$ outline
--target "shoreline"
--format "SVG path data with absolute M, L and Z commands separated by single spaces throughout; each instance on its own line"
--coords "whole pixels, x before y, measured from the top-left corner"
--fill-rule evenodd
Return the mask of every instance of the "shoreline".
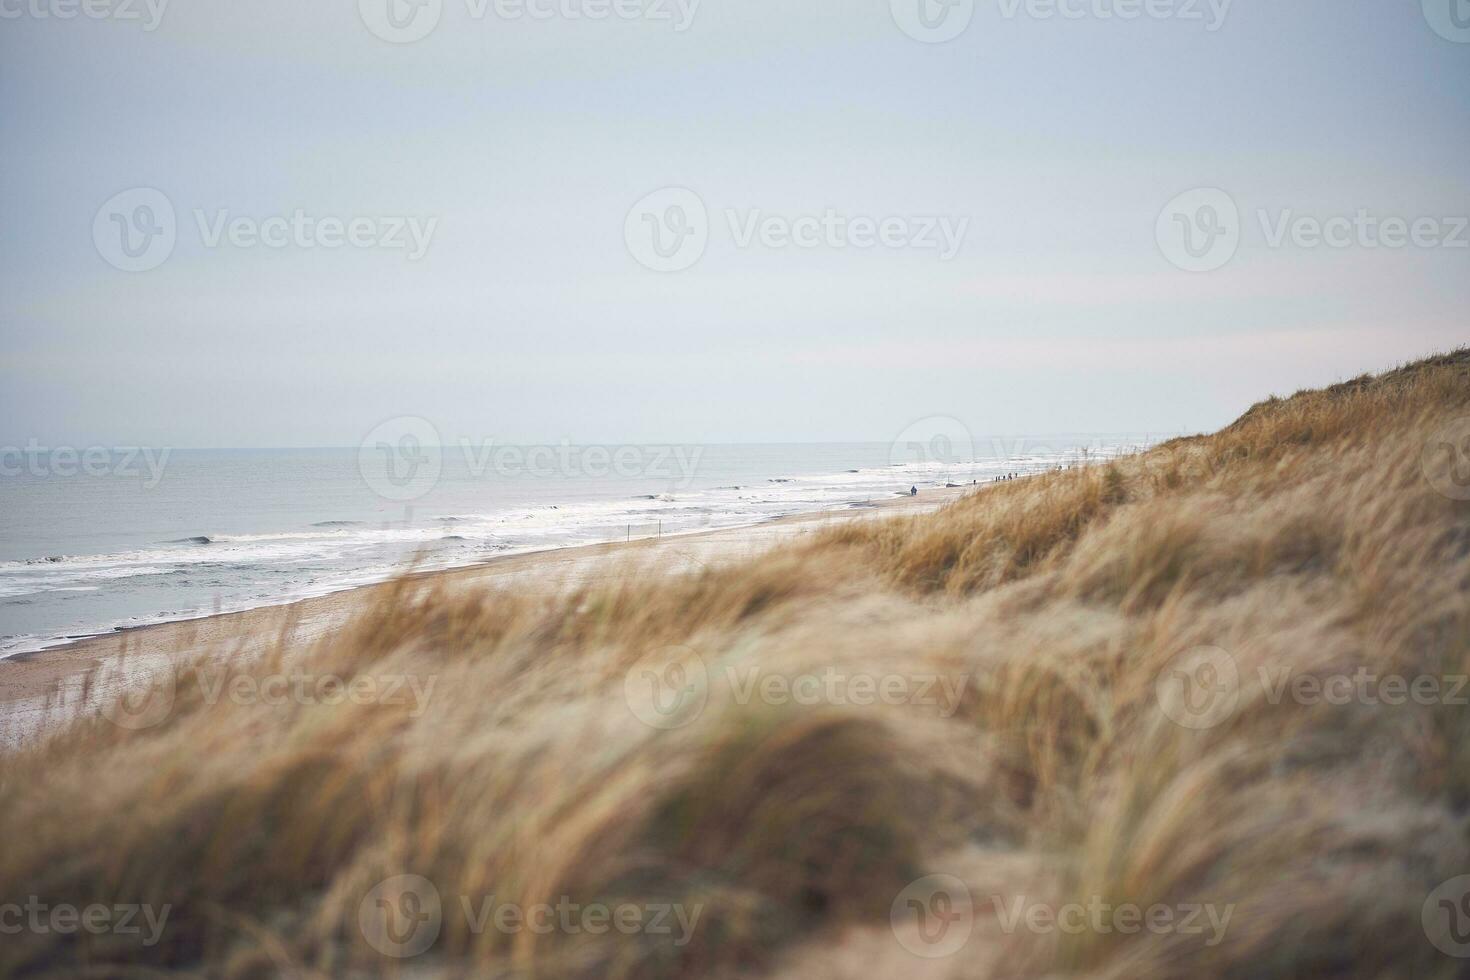
M 840 507 L 816 511 L 802 511 L 772 516 L 750 522 L 675 531 L 650 537 L 634 538 L 619 542 L 615 539 L 549 547 L 537 547 L 491 555 L 464 563 L 416 570 L 399 571 L 378 580 L 331 587 L 324 591 L 277 597 L 239 608 L 200 612 L 157 621 L 105 627 L 95 632 L 50 637 L 41 641 L 43 645 L 10 653 L 0 653 L 0 665 L 25 662 L 37 656 L 142 631 L 249 613 L 267 609 L 277 609 L 374 588 L 398 579 L 413 580 L 482 568 L 511 559 L 619 545 L 630 545 L 660 540 L 731 532 L 815 516 L 829 519 L 831 514 L 886 507 L 909 500 L 906 496 L 895 495 L 880 502 L 852 501 Z M 929 494 L 957 489 L 950 486 L 930 489 Z
M 807 526 L 931 511 L 990 484 L 969 484 L 925 491 L 917 497 L 900 496 L 834 510 L 799 512 L 745 525 L 673 533 L 656 538 L 604 542 L 494 556 L 469 565 L 409 572 L 381 582 L 245 609 L 123 628 L 0 658 L 0 742 L 15 743 L 92 708 L 109 686 L 134 680 L 141 672 L 177 665 L 204 653 L 216 658 L 256 655 L 281 638 L 294 647 L 313 641 L 346 623 L 369 597 L 388 582 L 404 579 L 429 587 L 541 590 L 556 593 L 614 572 L 617 556 L 656 555 L 669 561 L 661 574 L 678 574 L 706 567 L 712 562 L 731 563 L 751 557 L 815 528 Z

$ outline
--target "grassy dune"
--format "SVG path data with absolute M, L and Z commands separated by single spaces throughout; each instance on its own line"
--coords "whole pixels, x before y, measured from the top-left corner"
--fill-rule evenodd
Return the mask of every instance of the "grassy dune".
M 838 525 L 747 565 L 674 578 L 631 565 L 620 583 L 554 598 L 430 593 L 389 587 L 355 624 L 309 650 L 284 649 L 215 677 L 184 672 L 159 723 L 129 729 L 99 716 L 0 759 L 0 902 L 169 908 L 157 943 L 115 932 L 22 931 L 0 937 L 0 974 L 55 975 L 671 977 L 693 975 L 1032 977 L 1453 977 L 1470 967 L 1431 943 L 1438 885 L 1470 870 L 1470 710 L 1454 677 L 1470 673 L 1470 502 L 1453 499 L 1457 462 L 1444 427 L 1470 414 L 1470 352 L 1460 351 L 1373 377 L 1258 404 L 1229 428 L 1108 464 L 985 487 L 934 515 Z M 1018 926 L 1007 909 L 1129 906 L 1230 911 L 1222 930 Z M 641 915 L 638 930 L 486 927 L 464 912 L 494 903 L 629 907 Z M 278 675 L 358 679 L 364 702 L 249 696 L 256 681 Z M 421 954 L 398 942 L 418 915 L 438 933 Z M 664 905 L 697 919 L 662 933 L 646 917 Z M 1377 678 L 1345 699 L 1339 677 Z M 924 914 L 952 916 L 942 939 Z M 1425 696 L 1398 697 L 1395 676 Z

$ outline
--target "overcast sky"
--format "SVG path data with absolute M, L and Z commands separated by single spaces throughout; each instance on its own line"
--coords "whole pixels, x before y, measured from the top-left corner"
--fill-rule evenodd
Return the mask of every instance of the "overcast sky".
M 67 0 L 0 0 L 0 445 L 351 446 L 387 417 L 428 417 L 448 441 L 685 442 L 887 440 L 924 415 L 956 416 L 977 433 L 1213 430 L 1259 398 L 1372 370 L 1470 339 L 1470 195 L 1470 5 L 1463 0 L 1134 0 L 1064 0 L 1062 8 L 998 0 L 702 0 L 527 0 L 538 16 L 509 0 L 254 0 L 238 3 L 85 0 L 95 19 Z M 1332 245 L 1315 239 L 1310 220 L 1330 225 Z

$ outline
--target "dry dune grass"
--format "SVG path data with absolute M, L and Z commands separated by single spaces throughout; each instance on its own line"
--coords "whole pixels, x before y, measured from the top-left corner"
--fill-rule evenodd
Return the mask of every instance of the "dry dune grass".
M 1470 504 L 1436 491 L 1456 462 L 1434 434 L 1470 412 L 1470 354 L 1463 350 L 1379 376 L 1258 404 L 1230 428 L 1103 466 L 990 486 L 934 515 L 843 525 L 748 565 L 675 579 L 632 567 L 619 585 L 557 597 L 419 595 L 389 586 L 360 620 L 316 647 L 229 666 L 235 684 L 280 674 L 332 675 L 385 689 L 393 677 L 411 676 L 427 695 L 340 703 L 211 695 L 221 677 L 183 673 L 165 721 L 133 731 L 97 717 L 0 760 L 0 902 L 168 906 L 167 926 L 151 946 L 132 935 L 22 931 L 0 941 L 0 971 L 13 975 L 640 977 L 777 973 L 790 976 L 1455 977 L 1469 964 L 1434 947 L 1420 918 L 1432 889 L 1470 869 L 1470 707 L 1444 696 L 1399 704 L 1272 696 L 1284 672 L 1311 681 L 1358 673 L 1446 680 L 1470 672 Z M 698 919 L 685 931 L 481 928 L 464 908 L 495 903 L 673 907 Z M 1060 910 L 1072 903 L 1230 909 L 1224 930 L 1018 927 L 1003 911 L 1017 904 Z M 410 873 L 430 882 L 441 903 L 433 946 L 409 958 L 386 955 L 363 915 L 425 908 L 374 886 Z M 946 894 L 970 939 L 954 949 L 900 941 L 912 924 L 889 911 L 908 884 L 931 873 L 954 876 Z M 685 714 L 653 715 L 634 692 L 649 677 L 672 682 Z M 1187 651 L 1204 647 L 1239 682 L 1209 689 Z

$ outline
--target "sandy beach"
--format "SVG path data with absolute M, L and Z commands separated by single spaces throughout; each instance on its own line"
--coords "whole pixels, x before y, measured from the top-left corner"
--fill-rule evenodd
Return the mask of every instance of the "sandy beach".
M 122 630 L 0 660 L 0 741 L 13 745 L 73 717 L 81 709 L 91 709 L 117 685 L 141 680 L 141 675 L 202 656 L 209 661 L 256 655 L 283 636 L 289 646 L 301 648 L 337 629 L 376 596 L 381 585 L 370 585 L 295 602 Z M 834 522 L 928 512 L 979 488 L 969 486 L 925 491 L 916 497 L 894 497 L 853 509 L 796 514 L 755 525 L 495 557 L 471 566 L 417 573 L 411 577 L 423 587 L 554 593 L 619 574 L 631 564 L 645 573 L 679 574 L 744 560 Z
M 1174 980 L 1336 976 L 1459 977 L 1457 936 L 1422 910 L 1456 911 L 1466 890 L 1464 677 L 1470 669 L 1465 513 L 1454 452 L 1424 452 L 1462 437 L 1470 417 L 1470 352 L 1458 352 L 1320 390 L 1258 402 L 1227 428 L 1092 465 L 735 527 L 514 556 L 266 609 L 134 630 L 0 663 L 9 744 L 0 754 L 0 836 L 23 844 L 0 850 L 0 975 L 297 976 L 870 977 L 994 980 L 1033 975 Z M 58 924 L 119 910 L 116 933 L 71 934 Z M 122 914 L 143 909 L 147 934 L 123 933 Z

